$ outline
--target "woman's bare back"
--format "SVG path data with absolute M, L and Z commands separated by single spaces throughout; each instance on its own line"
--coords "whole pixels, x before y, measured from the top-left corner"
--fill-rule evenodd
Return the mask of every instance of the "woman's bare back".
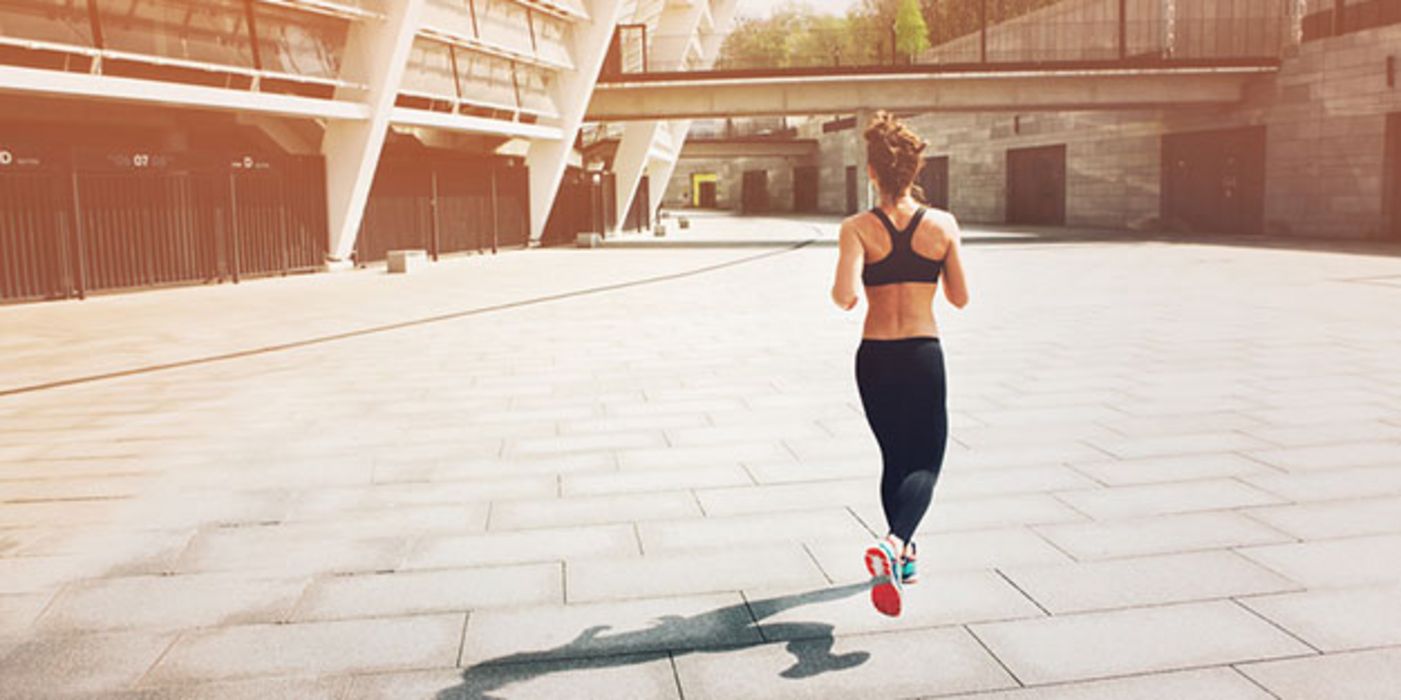
M 937 283 L 915 282 L 901 282 L 865 287 L 868 304 L 862 338 L 888 339 L 918 336 L 939 336 L 933 312 L 933 300 L 939 288 Z M 926 214 L 911 236 L 911 247 L 916 254 L 932 260 L 943 260 L 948 251 L 951 238 L 945 230 L 951 217 L 941 210 L 926 207 Z M 855 228 L 864 252 L 864 265 L 877 263 L 891 253 L 892 243 L 889 233 L 875 214 L 867 211 L 849 217 L 847 223 Z M 903 231 L 919 208 L 914 203 L 903 203 L 895 209 L 885 211 L 896 227 Z

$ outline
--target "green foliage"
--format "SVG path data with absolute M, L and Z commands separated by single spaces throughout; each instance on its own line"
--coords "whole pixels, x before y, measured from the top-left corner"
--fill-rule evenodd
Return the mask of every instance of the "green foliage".
M 927 25 L 921 11 L 919 0 L 902 0 L 895 18 L 894 25 L 897 49 L 903 54 L 913 59 L 917 53 L 930 47 Z

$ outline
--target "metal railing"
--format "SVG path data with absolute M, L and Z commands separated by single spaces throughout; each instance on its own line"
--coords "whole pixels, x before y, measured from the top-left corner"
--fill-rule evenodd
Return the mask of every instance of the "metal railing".
M 1297 0 L 1237 0 L 1231 4 L 1207 0 L 1068 0 L 1029 9 L 1007 7 L 1013 0 L 980 0 L 959 21 L 943 24 L 938 43 L 914 54 L 897 51 L 894 31 L 859 25 L 838 28 L 801 26 L 781 36 L 767 36 L 742 27 L 727 34 L 712 71 L 800 72 L 828 68 L 853 69 L 891 67 L 949 66 L 990 67 L 1116 62 L 1135 65 L 1210 62 L 1228 63 L 1278 61 L 1285 47 L 1297 42 L 1301 11 Z M 627 39 L 616 42 L 612 73 L 605 71 L 605 79 L 615 80 L 631 75 L 705 70 L 686 61 L 661 62 L 652 57 L 656 47 L 685 37 L 635 32 Z

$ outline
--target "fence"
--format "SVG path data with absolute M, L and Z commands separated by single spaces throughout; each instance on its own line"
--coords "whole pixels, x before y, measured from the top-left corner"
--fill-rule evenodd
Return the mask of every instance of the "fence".
M 270 156 L 246 152 L 207 157 L 140 147 L 97 149 L 13 142 L 0 145 L 0 301 L 79 297 L 91 292 L 171 284 L 237 280 L 242 276 L 281 274 L 319 267 L 325 260 L 327 237 L 323 164 L 319 157 Z

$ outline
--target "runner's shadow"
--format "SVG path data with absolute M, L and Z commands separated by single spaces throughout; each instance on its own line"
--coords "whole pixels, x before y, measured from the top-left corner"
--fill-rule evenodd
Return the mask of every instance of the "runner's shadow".
M 833 625 L 819 622 L 798 622 L 769 625 L 761 631 L 756 623 L 789 609 L 845 598 L 869 589 L 870 582 L 863 582 L 726 606 L 690 616 L 668 615 L 656 619 L 654 625 L 644 630 L 604 634 L 610 625 L 597 625 L 581 631 L 571 642 L 546 650 L 511 654 L 474 664 L 463 671 L 463 684 L 440 691 L 436 700 L 500 700 L 494 693 L 510 685 L 558 672 L 585 669 L 603 669 L 647 663 L 673 655 L 743 649 L 779 640 L 788 640 L 784 648 L 795 657 L 793 665 L 778 674 L 785 678 L 799 679 L 855 667 L 867 662 L 870 653 L 861 651 L 833 655 Z

